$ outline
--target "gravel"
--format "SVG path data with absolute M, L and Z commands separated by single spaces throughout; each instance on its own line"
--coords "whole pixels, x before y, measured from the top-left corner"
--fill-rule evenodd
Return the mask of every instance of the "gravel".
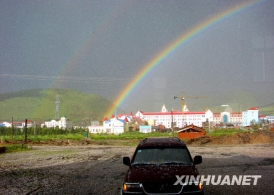
M 101 146 L 89 145 L 87 146 L 32 146 L 32 150 L 18 153 L 5 153 L 0 155 L 0 194 L 10 195 L 23 194 L 75 194 L 112 195 L 119 194 L 124 177 L 128 167 L 122 164 L 122 157 L 127 155 L 131 157 L 136 147 L 116 146 Z M 221 146 L 188 146 L 192 157 L 199 154 L 203 156 L 203 163 L 197 166 L 200 174 L 207 175 L 238 175 L 260 175 L 263 177 L 258 179 L 257 185 L 250 185 L 246 186 L 240 185 L 204 185 L 205 193 L 217 195 L 222 194 L 228 195 L 241 194 L 273 194 L 274 188 L 272 182 L 274 178 L 274 144 L 266 145 Z

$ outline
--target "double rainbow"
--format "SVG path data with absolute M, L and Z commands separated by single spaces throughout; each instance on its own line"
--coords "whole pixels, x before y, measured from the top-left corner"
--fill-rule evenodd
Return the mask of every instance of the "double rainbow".
M 123 88 L 119 94 L 115 99 L 114 102 L 108 109 L 103 116 L 107 117 L 111 116 L 115 111 L 124 101 L 127 97 L 142 80 L 155 68 L 166 58 L 174 52 L 180 47 L 212 26 L 228 18 L 254 6 L 258 4 L 265 0 L 249 0 L 236 5 L 229 8 L 200 23 L 181 35 L 181 36 L 165 48 L 148 62 L 143 67 L 127 85 Z

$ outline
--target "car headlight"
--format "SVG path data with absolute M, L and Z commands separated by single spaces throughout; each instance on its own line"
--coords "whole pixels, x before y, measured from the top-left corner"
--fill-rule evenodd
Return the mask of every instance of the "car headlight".
M 203 188 L 203 184 L 199 182 L 198 187 L 199 190 L 201 191 Z
M 140 184 L 138 183 L 124 183 L 123 186 L 123 190 L 126 192 L 141 192 Z
M 202 191 L 203 189 L 203 184 L 201 182 L 197 183 L 196 182 L 194 183 L 185 185 L 184 187 L 184 191 L 186 192 L 197 191 Z

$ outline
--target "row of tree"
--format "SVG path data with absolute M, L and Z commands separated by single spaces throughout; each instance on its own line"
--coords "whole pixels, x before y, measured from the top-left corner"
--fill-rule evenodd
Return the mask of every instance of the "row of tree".
M 82 134 L 88 130 L 81 128 L 73 129 L 61 129 L 57 127 L 58 128 L 50 128 L 42 127 L 44 128 L 38 127 L 32 127 L 25 129 L 24 127 L 23 129 L 7 127 L 0 127 L 0 136 L 21 136 L 25 135 L 25 132 L 28 135 L 40 136 L 44 136 L 49 135 L 49 136 L 53 135 L 57 135 L 76 134 Z

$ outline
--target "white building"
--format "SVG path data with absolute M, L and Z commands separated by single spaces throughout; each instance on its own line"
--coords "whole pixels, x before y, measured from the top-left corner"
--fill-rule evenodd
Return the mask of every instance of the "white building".
M 124 120 L 120 119 L 119 119 L 116 117 L 112 117 L 110 120 L 104 121 L 104 126 L 106 133 L 117 134 L 125 133 L 124 132 Z
M 9 127 L 13 126 L 12 125 L 12 124 L 8 122 L 4 122 L 0 124 L 0 126 Z
M 14 121 L 13 123 L 5 122 L 1 123 L 0 126 L 7 127 L 11 127 L 21 129 L 25 128 L 25 121 L 23 122 Z M 33 127 L 34 124 L 32 120 L 27 120 L 27 128 L 29 128 Z
M 99 125 L 94 125 L 88 126 L 89 132 L 94 134 L 99 133 L 106 133 L 119 135 L 118 134 L 124 133 L 125 129 L 125 124 L 128 122 L 133 122 L 133 118 L 132 117 L 128 115 L 120 114 L 119 117 L 115 117 L 114 114 L 109 121 L 107 118 L 104 119 L 103 126 Z
M 152 130 L 151 126 L 139 126 L 139 131 L 142 133 L 151 133 L 152 131 Z
M 208 121 L 213 121 L 213 113 L 209 110 L 205 112 L 204 111 L 200 112 L 189 112 L 187 108 L 183 109 L 188 111 L 182 112 L 184 113 L 177 111 L 169 111 L 167 110 L 165 105 L 163 105 L 161 112 L 146 112 L 138 111 L 135 116 L 143 119 L 147 121 L 150 121 L 150 125 L 154 120 L 154 126 L 163 125 L 167 128 L 171 128 L 172 126 L 172 120 L 174 125 L 174 127 L 183 127 L 187 125 L 191 125 L 192 124 L 196 126 L 202 127 L 202 123 Z
M 58 128 L 63 129 L 67 128 L 67 121 L 66 117 L 62 116 L 64 117 L 60 117 L 62 118 L 58 121 L 55 120 L 47 121 L 43 124 L 40 126 L 44 127 L 44 126 L 48 128 L 53 128 L 60 127 Z
M 272 124 L 274 124 L 274 116 L 266 116 L 266 120 L 267 120 Z
M 94 126 L 88 126 L 89 133 L 94 133 L 92 134 L 101 133 L 106 133 L 106 128 L 105 130 L 104 126 L 96 125 Z
M 259 119 L 259 110 L 257 108 L 253 107 L 250 108 L 246 111 L 242 112 L 242 126 L 250 126 L 252 121 L 255 121 L 253 122 L 258 123 Z
M 224 111 L 226 112 L 217 113 L 213 113 L 213 125 L 224 124 L 224 125 L 228 124 L 232 124 L 236 126 L 238 126 L 242 125 L 242 112 L 232 112 Z

